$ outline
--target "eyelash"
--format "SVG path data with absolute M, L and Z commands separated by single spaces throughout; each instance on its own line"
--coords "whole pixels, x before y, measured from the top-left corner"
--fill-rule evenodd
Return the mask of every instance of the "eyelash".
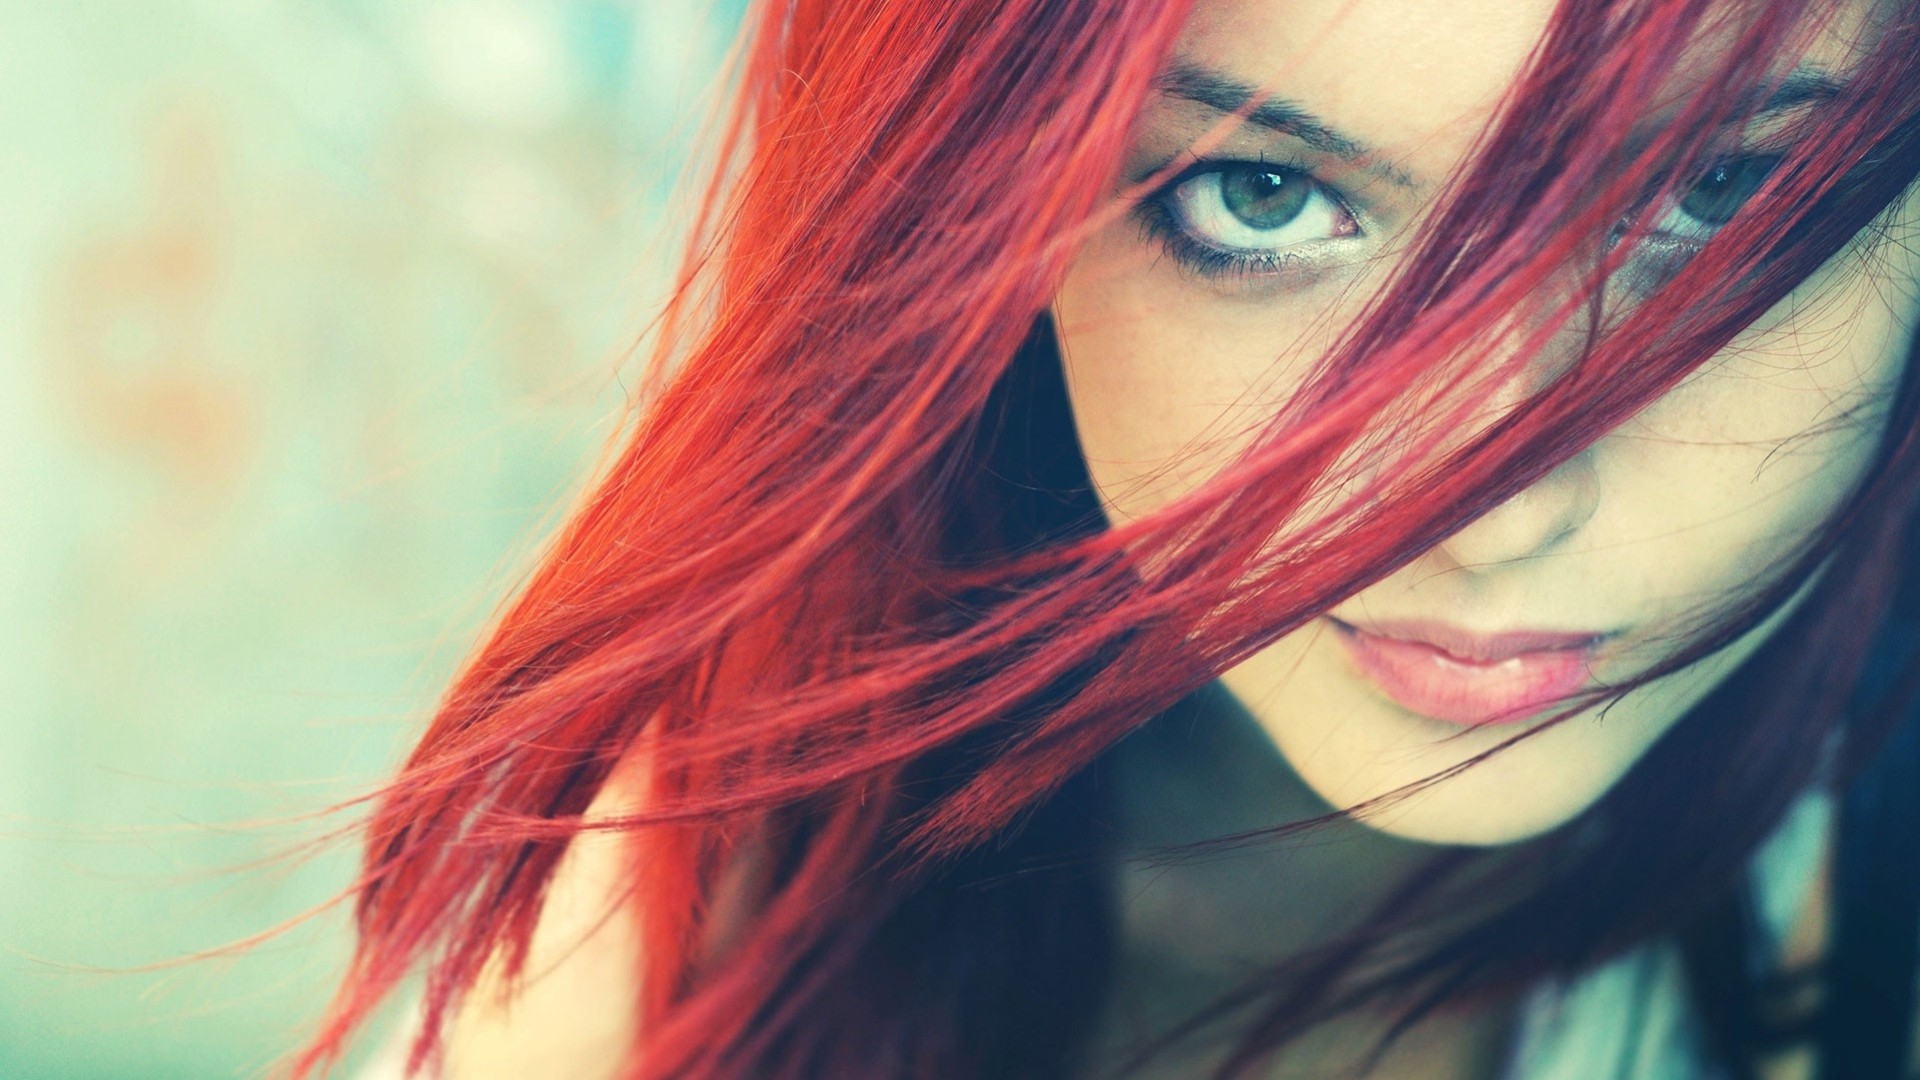
M 1365 235 L 1358 226 L 1359 216 L 1345 197 L 1304 168 L 1268 161 L 1263 157 L 1258 160 L 1232 159 L 1199 159 L 1139 201 L 1134 212 L 1145 239 L 1153 243 L 1185 269 L 1208 279 L 1260 279 L 1306 268 L 1321 260 L 1300 252 L 1286 249 L 1270 251 L 1227 249 L 1200 239 L 1181 221 L 1182 213 L 1175 206 L 1176 193 L 1184 186 L 1203 177 L 1241 171 L 1297 178 L 1314 186 L 1309 196 L 1327 199 L 1354 227 L 1350 235 L 1330 239 L 1345 240 Z
M 1312 195 L 1327 199 L 1350 222 L 1353 232 L 1327 242 L 1364 237 L 1359 215 L 1344 196 L 1304 168 L 1259 159 L 1200 159 L 1140 200 L 1134 212 L 1145 239 L 1156 244 L 1184 268 L 1206 279 L 1261 279 L 1308 268 L 1325 261 L 1296 250 L 1230 250 L 1199 238 L 1181 221 L 1182 213 L 1173 205 L 1181 187 L 1203 177 L 1241 171 L 1297 178 L 1313 185 Z M 1725 221 L 1706 223 L 1704 228 L 1687 229 L 1658 227 L 1676 213 L 1700 221 L 1684 209 L 1684 203 L 1710 175 L 1757 171 L 1756 186 L 1779 161 L 1778 154 L 1732 153 L 1715 159 L 1692 184 L 1665 195 L 1657 207 L 1642 206 L 1629 214 L 1611 236 L 1609 247 L 1622 241 L 1637 219 L 1654 208 L 1662 215 L 1639 238 L 1634 263 L 1645 257 L 1657 265 L 1634 274 L 1648 283 L 1670 276 L 1720 230 Z M 1735 206 L 1742 207 L 1753 192 L 1750 188 Z
M 1659 216 L 1636 237 L 1636 247 L 1623 266 L 1630 285 L 1639 291 L 1649 291 L 1672 277 L 1723 228 L 1735 213 L 1741 212 L 1782 158 L 1775 152 L 1728 153 L 1712 160 L 1691 183 L 1661 195 L 1656 203 L 1650 200 L 1625 215 L 1608 240 L 1609 249 L 1620 244 L 1642 219 L 1653 213 Z M 1705 221 L 1685 209 L 1685 202 L 1716 174 L 1720 180 L 1746 185 L 1730 212 L 1719 221 Z M 1662 227 L 1678 215 L 1692 220 Z

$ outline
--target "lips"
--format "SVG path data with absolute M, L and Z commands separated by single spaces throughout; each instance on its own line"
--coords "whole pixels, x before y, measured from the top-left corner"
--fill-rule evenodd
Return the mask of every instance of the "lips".
M 1413 713 L 1450 723 L 1479 726 L 1525 721 L 1591 684 L 1591 665 L 1604 634 L 1528 631 L 1482 634 L 1432 622 L 1373 623 L 1364 628 L 1328 617 L 1356 667 L 1389 698 Z

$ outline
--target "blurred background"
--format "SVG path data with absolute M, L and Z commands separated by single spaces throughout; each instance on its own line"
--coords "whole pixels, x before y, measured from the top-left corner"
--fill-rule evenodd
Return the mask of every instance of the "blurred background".
M 272 928 L 330 898 L 350 879 L 353 848 L 339 844 L 301 862 L 276 858 L 332 823 L 299 820 L 373 785 L 398 759 L 438 690 L 620 419 L 622 356 L 656 301 L 673 244 L 663 196 L 704 109 L 740 0 L 65 0 L 7 4 L 0 25 L 0 684 L 0 1080 L 163 1080 L 257 1075 L 301 1035 L 338 975 L 348 939 L 338 910 L 238 956 L 167 964 Z

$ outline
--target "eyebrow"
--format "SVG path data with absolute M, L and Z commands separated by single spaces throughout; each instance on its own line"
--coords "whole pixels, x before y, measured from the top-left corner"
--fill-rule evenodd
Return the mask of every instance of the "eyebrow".
M 1404 187 L 1421 187 L 1405 169 L 1378 156 L 1366 143 L 1337 129 L 1296 102 L 1273 96 L 1263 88 L 1189 60 L 1176 59 L 1155 79 L 1154 88 L 1163 94 L 1198 104 L 1225 115 L 1240 114 L 1250 124 L 1296 138 L 1314 150 L 1340 158 Z M 1803 65 L 1794 69 L 1751 113 L 1756 117 L 1787 111 L 1805 105 L 1823 105 L 1841 96 L 1847 85 L 1819 68 Z
M 1790 72 L 1753 112 L 1757 117 L 1795 108 L 1804 105 L 1823 105 L 1841 96 L 1848 88 L 1846 83 L 1824 70 L 1810 65 L 1801 65 Z
M 1403 169 L 1379 158 L 1365 142 L 1339 131 L 1297 103 L 1273 96 L 1258 86 L 1188 60 L 1175 60 L 1155 79 L 1154 88 L 1161 93 L 1199 104 L 1222 114 L 1240 114 L 1253 125 L 1296 138 L 1315 150 L 1361 166 L 1361 168 L 1408 188 L 1421 186 Z M 1258 103 L 1249 109 L 1247 104 L 1258 99 Z

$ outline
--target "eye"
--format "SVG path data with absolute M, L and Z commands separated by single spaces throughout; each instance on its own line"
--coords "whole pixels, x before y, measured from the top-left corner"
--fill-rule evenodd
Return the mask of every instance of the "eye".
M 1633 292 L 1647 295 L 1671 280 L 1753 198 L 1782 158 L 1776 154 L 1729 155 L 1711 163 L 1687 186 L 1666 194 L 1639 213 L 1624 217 L 1608 239 L 1609 249 L 1617 245 L 1633 230 L 1636 218 L 1647 222 L 1629 261 L 1622 266 L 1621 282 Z
M 1162 196 L 1173 227 L 1190 241 L 1223 255 L 1279 260 L 1284 253 L 1315 243 L 1358 235 L 1358 224 L 1345 205 L 1323 185 L 1302 171 L 1260 163 L 1238 162 L 1214 166 L 1177 183 Z
M 1776 155 L 1748 155 L 1728 158 L 1715 162 L 1689 187 L 1669 197 L 1651 227 L 1650 233 L 1701 241 L 1708 239 L 1733 218 L 1763 184 L 1780 160 Z

